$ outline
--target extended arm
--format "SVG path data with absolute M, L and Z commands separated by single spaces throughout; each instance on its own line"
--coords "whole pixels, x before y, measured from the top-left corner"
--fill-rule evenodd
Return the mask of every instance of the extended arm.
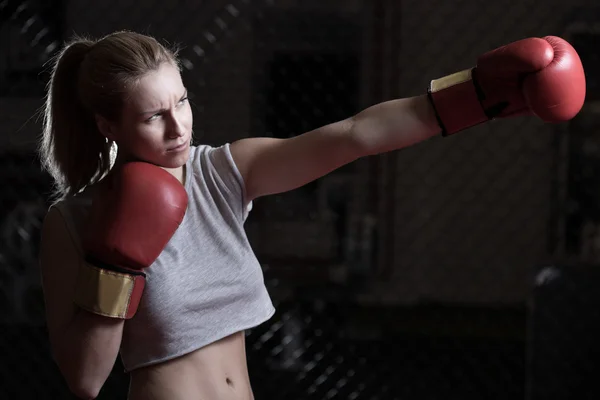
M 571 45 L 562 39 L 549 36 L 542 38 L 528 38 L 501 47 L 479 56 L 475 67 L 431 81 L 427 95 L 387 101 L 370 107 L 351 117 L 290 139 L 257 138 L 243 139 L 231 145 L 233 157 L 245 181 L 248 201 L 260 196 L 291 190 L 318 178 L 358 158 L 408 147 L 438 134 L 451 135 L 495 118 L 505 118 L 520 115 L 534 115 L 546 122 L 561 122 L 573 118 L 583 106 L 586 89 L 584 70 L 578 55 Z
M 323 176 L 340 167 L 361 157 L 407 147 L 436 135 L 441 131 L 432 108 L 425 95 L 411 98 L 393 100 L 375 105 L 346 120 L 339 121 L 289 139 L 261 138 L 243 139 L 232 144 L 231 148 L 234 159 L 246 183 L 246 194 L 248 201 L 261 196 L 292 190 Z

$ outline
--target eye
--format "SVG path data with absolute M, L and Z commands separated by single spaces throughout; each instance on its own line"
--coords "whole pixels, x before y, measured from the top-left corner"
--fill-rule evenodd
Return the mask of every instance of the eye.
M 179 102 L 179 104 L 181 104 L 185 103 L 188 99 L 187 95 L 186 97 L 183 97 Z
M 161 113 L 156 113 L 146 120 L 148 122 L 150 122 L 161 116 Z

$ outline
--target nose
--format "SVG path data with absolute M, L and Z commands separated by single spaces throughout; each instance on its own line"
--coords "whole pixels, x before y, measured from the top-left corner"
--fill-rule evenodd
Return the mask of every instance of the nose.
M 172 115 L 171 118 L 168 131 L 168 137 L 171 139 L 175 139 L 179 137 L 184 136 L 185 133 L 184 122 L 182 117 L 178 115 Z

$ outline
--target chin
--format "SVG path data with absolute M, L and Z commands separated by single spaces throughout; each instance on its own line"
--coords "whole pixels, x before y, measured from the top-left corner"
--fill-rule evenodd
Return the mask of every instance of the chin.
M 169 153 L 165 154 L 165 155 L 161 161 L 160 165 L 167 168 L 176 168 L 181 167 L 186 164 L 189 157 L 190 151 L 189 145 L 185 150 L 180 152 L 174 153 Z

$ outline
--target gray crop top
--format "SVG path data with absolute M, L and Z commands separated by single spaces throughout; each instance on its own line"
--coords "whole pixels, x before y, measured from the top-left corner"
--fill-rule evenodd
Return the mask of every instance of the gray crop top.
M 243 180 L 232 158 L 228 144 L 218 147 L 205 146 L 192 147 L 186 169 L 185 187 L 189 197 L 189 204 L 184 220 L 157 260 L 147 270 L 147 283 L 136 315 L 125 323 L 120 355 L 127 371 L 179 357 L 236 332 L 257 326 L 270 318 L 275 310 L 265 286 L 261 267 L 250 246 L 243 226 L 252 204 L 245 201 Z M 56 205 L 66 222 L 76 246 L 81 250 L 80 234 L 90 201 L 84 193 Z

